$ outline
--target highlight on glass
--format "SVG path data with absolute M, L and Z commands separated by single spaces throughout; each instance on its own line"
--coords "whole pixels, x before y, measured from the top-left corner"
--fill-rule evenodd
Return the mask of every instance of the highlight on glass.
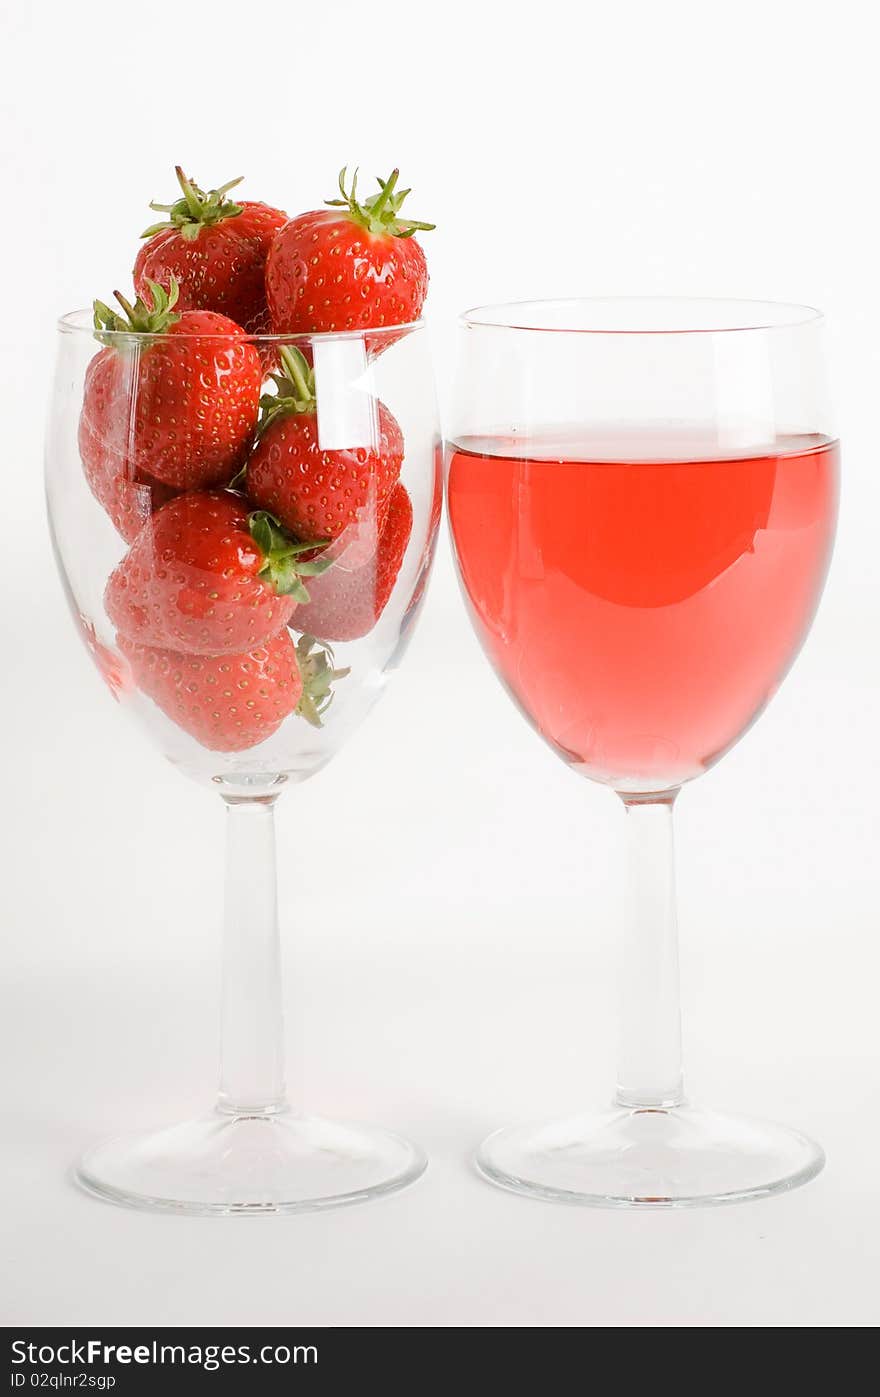
M 443 489 L 431 363 L 424 323 L 315 335 L 251 335 L 217 315 L 217 333 L 188 333 L 186 317 L 167 317 L 174 294 L 152 284 L 153 305 L 75 313 L 61 320 L 46 455 L 48 506 L 56 557 L 74 622 L 110 695 L 167 760 L 225 801 L 228 844 L 222 1009 L 222 1064 L 218 1105 L 197 1120 L 96 1145 L 79 1164 L 79 1180 L 91 1191 L 118 1203 L 181 1212 L 280 1212 L 358 1201 L 404 1186 L 426 1167 L 422 1150 L 386 1130 L 305 1116 L 292 1108 L 285 1093 L 273 817 L 277 796 L 311 777 L 334 758 L 380 696 L 413 631 L 432 564 Z M 323 835 L 303 818 L 301 850 Z
M 460 321 L 457 376 L 447 449 L 449 515 L 463 595 L 486 656 L 531 726 L 571 769 L 617 793 L 625 811 L 628 868 L 621 980 L 621 1035 L 617 1089 L 611 1106 L 545 1125 L 504 1128 L 482 1144 L 477 1165 L 488 1179 L 509 1189 L 567 1202 L 652 1207 L 725 1202 L 777 1192 L 810 1180 L 824 1163 L 820 1146 L 795 1130 L 690 1105 L 683 1090 L 672 835 L 672 809 L 683 786 L 714 765 L 752 724 L 775 693 L 805 639 L 823 589 L 836 523 L 839 455 L 825 389 L 822 315 L 808 307 L 750 302 L 622 298 L 496 305 L 467 312 Z

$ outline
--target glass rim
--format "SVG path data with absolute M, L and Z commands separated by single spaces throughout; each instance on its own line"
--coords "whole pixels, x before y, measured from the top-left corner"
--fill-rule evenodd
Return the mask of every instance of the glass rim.
M 468 329 L 495 329 L 538 334 L 624 336 L 665 336 L 764 332 L 796 329 L 824 323 L 822 310 L 806 304 L 739 298 L 652 296 L 612 296 L 608 297 L 565 297 L 491 303 L 474 307 L 461 313 L 458 318 L 459 326 Z M 584 322 L 593 314 L 592 323 L 561 323 L 559 311 L 570 312 L 574 321 L 579 311 Z M 682 324 L 647 323 L 653 314 L 655 321 L 665 309 Z M 643 312 L 646 323 L 637 323 Z M 616 312 L 618 323 L 612 323 Z M 702 319 L 704 323 L 688 323 Z
M 55 323 L 58 333 L 84 335 L 103 344 L 161 340 L 172 337 L 175 341 L 188 340 L 229 343 L 229 333 L 198 333 L 186 331 L 170 336 L 165 332 L 136 332 L 128 330 L 95 330 L 93 309 L 81 308 L 60 316 Z M 396 338 L 426 328 L 426 319 L 421 317 L 417 320 L 396 325 L 386 325 L 348 330 L 291 334 L 240 331 L 244 342 L 265 346 L 325 342 Z

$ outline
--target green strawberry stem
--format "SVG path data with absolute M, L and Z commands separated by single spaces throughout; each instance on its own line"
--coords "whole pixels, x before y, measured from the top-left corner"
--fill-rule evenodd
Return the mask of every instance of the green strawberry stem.
M 304 634 L 296 644 L 297 662 L 303 682 L 303 693 L 295 711 L 313 726 L 319 728 L 323 726 L 322 719 L 333 700 L 333 684 L 351 673 L 349 667 L 338 669 L 334 668 L 334 658 L 332 648 L 325 643 L 320 643 L 313 636 Z
M 429 231 L 435 228 L 434 224 L 399 217 L 401 206 L 411 191 L 409 188 L 398 191 L 396 187 L 399 177 L 399 169 L 394 169 L 386 181 L 377 176 L 380 191 L 361 202 L 357 198 L 358 169 L 354 171 L 350 190 L 346 188 L 347 166 L 340 173 L 338 183 L 341 198 L 325 201 L 330 207 L 347 208 L 349 217 L 372 235 L 405 238 L 411 237 L 417 231 Z
M 293 346 L 282 345 L 278 352 L 284 373 L 270 375 L 277 388 L 277 393 L 263 395 L 260 400 L 261 412 L 258 430 L 261 436 L 275 420 L 291 415 L 311 413 L 316 410 L 316 395 L 314 370 L 300 350 Z
M 123 315 L 97 299 L 93 304 L 95 337 L 103 343 L 113 343 L 104 336 L 106 332 L 146 335 L 161 334 L 180 320 L 180 314 L 173 311 L 179 296 L 179 284 L 172 275 L 167 290 L 155 282 L 147 280 L 152 305 L 139 296 L 132 305 L 120 291 L 114 291 L 113 295 L 123 310 Z
M 227 193 L 240 183 L 244 177 L 238 177 L 206 193 L 187 177 L 180 166 L 175 166 L 175 173 L 182 192 L 182 197 L 168 205 L 150 202 L 150 209 L 170 215 L 167 220 L 153 224 L 142 233 L 143 238 L 151 237 L 158 232 L 168 228 L 177 229 L 186 240 L 196 240 L 203 226 L 212 226 L 226 219 L 235 217 L 242 213 L 243 206 L 226 198 Z
M 315 400 L 315 389 L 314 370 L 308 363 L 300 350 L 290 346 L 282 346 L 279 351 L 279 356 L 287 374 L 287 382 L 295 387 L 297 399 L 304 404 L 313 404 Z
M 297 541 L 283 528 L 276 517 L 265 511 L 255 511 L 248 516 L 250 535 L 265 558 L 258 575 L 265 577 L 278 594 L 292 596 L 298 603 L 307 604 L 311 598 L 301 578 L 320 575 L 332 565 L 333 559 L 319 556 L 306 557 L 302 555 L 320 553 L 328 547 L 329 539 Z
M 399 169 L 395 167 L 390 177 L 383 183 L 379 178 L 380 194 L 367 201 L 373 219 L 380 222 L 383 209 L 393 195 L 395 187 L 399 178 Z M 409 191 L 402 191 L 398 198 L 403 199 Z
M 225 488 L 230 491 L 243 494 L 246 493 L 247 464 L 246 461 Z
M 174 169 L 183 194 L 183 198 L 192 221 L 197 222 L 201 221 L 202 203 L 192 183 L 185 175 L 179 165 Z M 171 213 L 171 209 L 158 210 Z

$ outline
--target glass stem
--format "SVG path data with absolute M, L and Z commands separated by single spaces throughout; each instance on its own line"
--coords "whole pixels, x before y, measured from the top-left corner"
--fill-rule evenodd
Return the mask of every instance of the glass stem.
M 238 1114 L 269 1114 L 285 1107 L 285 1094 L 280 952 L 277 906 L 274 807 L 278 794 L 241 797 L 223 796 L 227 809 L 227 860 L 221 1032 L 221 1068 L 218 1107 L 224 1112 Z
M 626 909 L 620 983 L 620 1038 L 616 1102 L 629 1107 L 666 1107 L 683 1102 L 680 999 L 673 838 L 673 807 L 678 789 L 657 794 L 635 795 L 620 793 L 626 812 L 627 866 Z

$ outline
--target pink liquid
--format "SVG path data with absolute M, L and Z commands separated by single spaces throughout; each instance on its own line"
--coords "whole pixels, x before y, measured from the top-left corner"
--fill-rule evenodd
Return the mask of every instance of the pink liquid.
M 565 758 L 594 779 L 630 790 L 672 787 L 702 772 L 734 742 L 772 696 L 805 637 L 816 607 L 828 565 L 835 522 L 839 452 L 837 444 L 819 436 L 780 438 L 756 454 L 717 456 L 700 439 L 663 428 L 636 436 L 468 439 L 451 449 L 448 506 L 462 580 L 482 643 L 502 679 L 538 732 Z

